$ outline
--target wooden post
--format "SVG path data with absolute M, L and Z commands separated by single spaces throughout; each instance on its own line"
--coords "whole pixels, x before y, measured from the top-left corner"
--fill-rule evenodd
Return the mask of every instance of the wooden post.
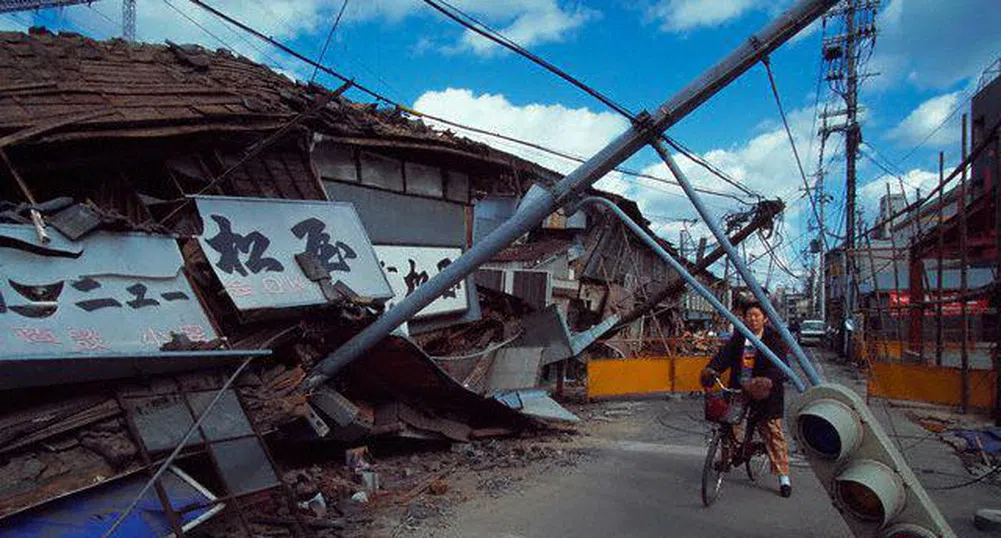
M 967 220 L 967 193 L 966 189 L 967 173 L 967 168 L 964 163 L 962 172 L 961 171 L 959 200 L 957 206 L 959 219 L 960 245 L 960 287 L 961 347 L 961 411 L 965 414 L 969 411 L 970 388 L 968 347 L 969 331 L 967 305 L 968 279 L 968 264 L 967 243 L 968 239 Z M 967 114 L 962 115 L 962 140 L 961 144 L 962 164 L 967 158 Z
M 938 202 L 937 237 L 938 241 L 937 248 L 937 274 L 936 317 L 936 353 L 935 357 L 937 366 L 943 366 L 943 305 L 942 301 L 943 293 L 943 279 L 944 221 L 944 152 L 939 152 L 939 179 Z

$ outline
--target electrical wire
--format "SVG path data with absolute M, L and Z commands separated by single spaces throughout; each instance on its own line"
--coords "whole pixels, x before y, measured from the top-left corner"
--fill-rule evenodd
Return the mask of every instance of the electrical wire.
M 801 176 L 806 194 L 809 200 L 814 216 L 818 223 L 820 222 L 820 215 L 813 197 L 811 187 L 808 180 L 788 122 L 771 67 L 771 62 L 767 56 L 762 61 L 765 67 L 772 93 L 776 104 L 797 165 L 798 170 Z M 827 250 L 826 238 L 821 235 L 824 250 Z
M 345 11 L 349 0 L 344 0 L 336 18 L 327 36 L 324 44 L 317 61 L 318 64 L 322 64 L 325 55 L 331 39 L 337 28 Z M 313 83 L 318 72 L 318 67 L 314 66 L 314 69 L 310 78 L 309 82 Z
M 626 118 L 634 124 L 638 123 L 638 117 L 621 104 L 536 54 L 531 52 L 486 24 L 450 4 L 445 0 L 424 0 L 425 3 L 467 29 L 487 39 L 508 49 L 540 66 L 591 96 Z M 722 180 L 747 195 L 762 200 L 762 196 L 748 189 L 719 169 L 687 148 L 681 143 L 660 132 L 657 136 L 691 160 Z

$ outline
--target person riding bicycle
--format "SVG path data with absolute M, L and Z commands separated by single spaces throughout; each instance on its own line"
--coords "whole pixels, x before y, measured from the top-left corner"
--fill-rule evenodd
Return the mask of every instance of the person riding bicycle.
M 741 333 L 736 332 L 716 354 L 700 375 L 701 384 L 705 387 L 713 386 L 716 378 L 727 370 L 731 371 L 729 388 L 742 389 L 750 396 L 750 416 L 757 421 L 757 428 L 765 442 L 772 474 L 779 476 L 780 493 L 782 497 L 789 497 L 792 491 L 789 476 L 789 463 L 788 448 L 781 423 L 784 412 L 784 374 L 755 348 Z M 766 317 L 760 303 L 752 302 L 745 305 L 743 311 L 745 325 L 778 357 L 783 360 L 788 351 L 778 332 L 766 323 Z

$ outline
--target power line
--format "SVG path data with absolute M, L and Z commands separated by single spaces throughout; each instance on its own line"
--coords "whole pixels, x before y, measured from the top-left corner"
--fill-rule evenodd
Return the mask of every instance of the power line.
M 323 47 L 318 58 L 317 63 L 322 63 L 331 39 L 339 24 L 346 8 L 348 4 L 348 0 L 344 0 L 337 16 L 327 36 Z M 313 83 L 318 72 L 318 67 L 314 66 L 314 69 L 310 78 L 309 82 Z
M 823 227 L 817 207 L 813 197 L 809 183 L 793 137 L 774 77 L 768 57 L 765 57 L 762 61 L 765 67 L 773 96 L 775 101 L 786 133 L 804 186 L 805 192 L 809 200 L 815 218 L 820 226 Z M 824 250 L 827 250 L 826 238 L 821 235 Z
M 491 27 L 443 0 L 424 0 L 424 2 L 465 28 L 528 59 L 591 96 L 636 124 L 639 120 L 638 116 L 599 91 L 505 36 Z M 660 132 L 658 136 L 678 151 L 727 183 L 748 195 L 761 200 L 761 196 L 751 191 L 710 163 L 697 155 L 679 142 Z

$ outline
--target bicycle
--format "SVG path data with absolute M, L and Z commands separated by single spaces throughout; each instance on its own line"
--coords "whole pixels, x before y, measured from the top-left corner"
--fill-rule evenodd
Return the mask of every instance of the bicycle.
M 753 483 L 768 464 L 767 452 L 763 440 L 753 440 L 761 435 L 757 432 L 758 417 L 752 416 L 748 419 L 749 411 L 748 399 L 742 390 L 727 388 L 716 376 L 715 381 L 721 390 L 717 393 L 708 390 L 704 391 L 706 419 L 713 423 L 702 473 L 702 499 L 704 506 L 709 507 L 718 497 L 724 477 L 731 469 L 743 466 L 748 477 Z M 748 418 L 744 432 L 743 441 L 738 440 L 733 427 Z

